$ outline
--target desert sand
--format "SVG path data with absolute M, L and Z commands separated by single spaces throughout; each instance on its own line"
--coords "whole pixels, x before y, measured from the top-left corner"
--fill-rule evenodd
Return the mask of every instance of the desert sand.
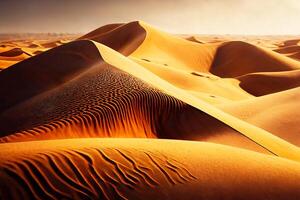
M 300 37 L 285 36 L 271 37 L 172 35 L 141 21 L 123 24 L 109 24 L 78 37 L 68 35 L 55 38 L 33 38 L 4 40 L 0 42 L 0 150 L 0 172 L 1 194 L 4 199 L 300 199 L 300 162 L 299 115 L 298 109 L 300 77 Z

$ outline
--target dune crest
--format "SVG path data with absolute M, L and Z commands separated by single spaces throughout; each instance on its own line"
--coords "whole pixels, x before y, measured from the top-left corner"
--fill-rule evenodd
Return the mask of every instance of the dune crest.
M 86 35 L 79 38 L 79 40 L 85 39 L 92 40 L 105 45 L 127 56 L 131 53 L 138 47 L 142 44 L 145 38 L 146 33 L 143 27 L 141 26 L 140 25 L 138 21 L 134 21 L 136 22 L 132 22 L 125 24 L 121 24 L 111 25 L 91 32 Z

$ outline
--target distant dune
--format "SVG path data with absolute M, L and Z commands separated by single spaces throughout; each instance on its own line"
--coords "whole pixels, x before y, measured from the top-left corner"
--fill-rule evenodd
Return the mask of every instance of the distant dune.
M 0 43 L 0 134 L 0 168 L 1 196 L 5 199 L 278 199 L 300 199 L 300 162 L 299 115 L 298 109 L 300 78 L 300 63 L 297 56 L 300 52 L 299 38 L 243 38 L 187 36 L 180 37 L 163 32 L 142 21 L 136 21 L 124 24 L 108 24 L 80 37 L 71 36 L 43 39 L 6 40 Z

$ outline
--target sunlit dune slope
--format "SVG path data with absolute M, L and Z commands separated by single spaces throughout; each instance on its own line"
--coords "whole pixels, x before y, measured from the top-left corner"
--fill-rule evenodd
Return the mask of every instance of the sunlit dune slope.
M 0 145 L 0 181 L 3 185 L 1 189 L 5 199 L 63 198 L 80 199 L 193 199 L 252 199 L 296 199 L 300 198 L 299 188 L 300 166 L 298 162 L 238 149 L 215 144 L 165 140 L 137 139 L 73 139 L 71 140 L 60 140 L 4 144 Z
M 204 72 L 208 72 L 212 63 L 214 55 L 218 45 L 212 44 L 200 44 L 193 42 L 188 41 L 182 38 L 177 37 L 170 34 L 165 33 L 143 22 L 139 22 L 141 26 L 145 29 L 146 33 L 146 37 L 144 41 L 130 56 L 136 58 L 143 60 L 149 60 L 162 65 L 167 64 L 165 65 L 173 67 L 179 70 L 184 70 L 192 72 L 195 71 Z
M 248 122 L 264 129 L 296 145 L 300 146 L 299 130 L 299 112 L 297 112 L 299 106 L 300 92 L 299 94 L 300 89 L 298 86 L 297 88 L 256 98 L 242 101 L 227 103 L 217 106 L 221 109 Z

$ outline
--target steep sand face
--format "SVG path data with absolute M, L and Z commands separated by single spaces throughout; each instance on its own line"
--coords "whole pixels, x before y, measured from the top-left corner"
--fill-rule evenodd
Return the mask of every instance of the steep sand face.
M 292 40 L 288 40 L 284 41 L 282 45 L 279 46 L 282 47 L 283 47 L 295 45 L 299 45 L 299 43 L 300 39 L 290 39 Z
M 235 77 L 243 75 L 248 73 L 261 72 L 271 72 L 292 70 L 300 68 L 299 62 L 281 55 L 270 50 L 265 49 L 243 42 L 235 41 L 225 43 L 219 47 L 213 63 L 211 67 L 211 71 L 212 73 L 222 77 Z
M 90 32 L 78 38 L 78 40 L 87 39 L 93 40 L 94 38 L 98 38 L 102 36 L 103 34 L 107 34 L 109 32 L 114 30 L 115 29 L 116 29 L 121 26 L 125 24 L 123 23 L 117 23 L 115 24 L 110 24 L 102 26 L 101 27 Z
M 299 40 L 292 40 L 284 42 L 284 45 L 278 46 L 280 47 L 274 50 L 275 51 L 279 53 L 283 54 L 291 58 L 298 60 L 300 60 L 300 47 Z
M 139 22 L 135 21 L 137 22 L 133 22 L 126 24 L 110 25 L 108 28 L 106 27 L 99 29 L 101 30 L 96 30 L 86 35 L 79 38 L 80 40 L 85 39 L 87 39 L 95 41 L 105 45 L 125 55 L 128 55 L 133 52 L 136 48 L 142 44 L 145 38 L 146 33 L 144 29 L 140 26 Z
M 85 41 L 78 41 L 48 51 L 43 54 L 38 55 L 32 58 L 25 60 L 0 72 L 0 82 L 5 84 L 0 84 L 0 93 L 3 94 L 0 98 L 1 104 L 0 111 L 3 111 L 15 105 L 36 95 L 59 85 L 70 79 L 83 70 L 96 63 L 99 56 L 97 49 L 91 42 Z
M 3 69 L 0 73 L 0 196 L 6 199 L 70 199 L 239 199 L 299 199 L 300 155 L 298 133 L 299 68 L 300 64 L 293 56 L 297 56 L 299 38 L 254 38 L 241 36 L 234 39 L 229 36 L 195 37 L 184 39 L 161 31 L 143 22 L 139 21 L 126 24 L 109 24 L 93 31 L 72 42 L 63 39 L 6 41 L 0 45 L 0 64 Z M 7 68 L 12 62 L 16 64 Z M 182 140 L 203 141 L 194 142 Z
M 248 151 L 215 144 L 165 140 L 135 139 L 70 139 L 68 140 L 55 140 L 46 142 L 28 142 L 5 144 L 0 145 L 0 181 L 4 186 L 0 188 L 5 199 L 65 198 L 78 199 L 192 199 L 285 199 L 300 199 L 299 187 L 300 167 L 299 163 L 277 157 L 269 156 Z M 176 145 L 177 151 L 172 150 Z
M 256 96 L 260 96 L 274 93 L 290 89 L 295 88 L 300 86 L 300 70 L 291 70 L 293 71 L 271 72 L 263 72 L 253 73 L 247 74 L 236 78 L 240 81 L 239 86 L 247 92 Z

